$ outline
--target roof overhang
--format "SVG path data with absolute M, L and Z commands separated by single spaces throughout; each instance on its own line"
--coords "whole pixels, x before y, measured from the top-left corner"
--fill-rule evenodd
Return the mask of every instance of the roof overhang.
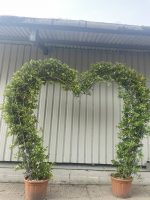
M 28 18 L 22 17 L 4 16 L 0 16 L 0 40 L 28 42 L 32 44 L 36 44 L 42 48 L 46 53 L 49 46 L 69 46 L 89 48 L 106 48 L 127 49 L 146 50 L 150 51 L 150 27 L 129 25 L 116 24 L 95 22 L 83 21 L 73 20 L 51 19 Z

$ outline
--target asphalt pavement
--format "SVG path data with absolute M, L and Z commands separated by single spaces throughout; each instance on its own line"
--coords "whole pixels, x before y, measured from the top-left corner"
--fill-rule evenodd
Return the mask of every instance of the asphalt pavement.
M 111 190 L 111 185 L 102 185 L 104 184 L 96 185 L 91 184 L 93 185 L 74 184 L 76 185 L 68 184 L 49 184 L 48 191 L 47 200 L 111 200 L 120 199 L 113 196 Z M 24 200 L 24 184 L 22 183 L 0 183 L 0 200 Z M 150 200 L 150 185 L 134 185 L 133 184 L 131 198 L 130 196 L 129 200 Z

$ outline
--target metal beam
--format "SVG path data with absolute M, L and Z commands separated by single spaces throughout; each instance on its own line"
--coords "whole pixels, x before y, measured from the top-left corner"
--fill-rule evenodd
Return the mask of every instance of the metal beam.
M 36 43 L 32 41 L 27 38 L 20 39 L 20 37 L 18 40 L 18 37 L 14 37 L 0 36 L 0 40 L 3 41 L 9 41 L 27 43 L 27 42 L 33 45 L 36 45 L 44 51 L 46 55 L 48 52 L 49 47 L 54 46 L 72 47 L 81 48 L 86 48 L 90 49 L 91 48 L 105 48 L 122 49 L 128 49 L 133 50 L 131 49 L 140 50 L 145 50 L 150 51 L 150 46 L 133 45 L 117 44 L 100 43 L 90 42 L 81 42 L 77 41 L 61 40 L 39 40 Z
M 128 49 L 145 50 L 150 50 L 150 46 L 135 45 L 121 44 L 114 44 L 104 43 L 88 42 L 71 41 L 67 40 L 69 41 L 63 40 L 44 40 L 43 42 L 48 46 L 60 45 L 65 46 L 81 47 L 94 48 L 106 48 L 123 49 Z

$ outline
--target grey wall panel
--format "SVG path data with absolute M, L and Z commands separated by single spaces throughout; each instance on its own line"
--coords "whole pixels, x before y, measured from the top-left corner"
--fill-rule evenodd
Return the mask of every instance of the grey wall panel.
M 111 160 L 115 157 L 115 146 L 118 142 L 117 131 L 118 133 L 117 125 L 121 118 L 121 109 L 123 102 L 118 97 L 117 85 L 114 83 L 110 84 L 104 83 L 96 84 L 90 95 L 83 95 L 78 98 L 73 96 L 72 92 L 63 90 L 59 84 L 47 85 L 43 86 L 38 97 L 38 108 L 35 112 L 39 122 L 37 126 L 39 130 L 39 134 L 43 137 L 43 144 L 48 147 L 47 151 L 50 161 L 64 163 L 81 163 L 104 164 L 111 164 Z M 64 48 L 52 47 L 48 56 L 44 56 L 42 51 L 35 47 L 29 45 L 0 43 L 0 103 L 3 103 L 3 93 L 5 86 L 10 79 L 13 73 L 25 62 L 31 59 L 42 59 L 50 57 L 58 58 L 68 64 L 68 65 L 81 71 L 85 71 L 89 68 L 90 64 L 99 61 L 122 62 L 142 73 L 148 78 L 147 84 L 150 86 L 150 69 L 149 65 L 150 61 L 150 52 L 127 51 L 111 50 L 101 49 L 103 50 L 90 49 Z M 7 126 L 2 118 L 0 116 L 0 160 L 9 161 L 18 160 L 14 157 L 17 151 L 17 147 L 13 150 L 9 148 L 15 137 L 6 137 Z M 150 160 L 150 138 L 146 137 L 143 141 L 144 147 L 143 146 L 144 157 L 142 161 L 143 165 L 148 160 Z

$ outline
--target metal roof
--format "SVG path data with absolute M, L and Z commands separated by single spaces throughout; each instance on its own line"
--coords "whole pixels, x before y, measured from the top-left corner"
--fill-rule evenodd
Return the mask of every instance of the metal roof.
M 123 49 L 125 48 L 129 49 L 150 50 L 150 27 L 129 25 L 116 24 L 108 23 L 94 22 L 75 20 L 51 19 L 30 18 L 9 16 L 0 16 L 0 40 L 23 41 L 21 42 L 37 43 L 44 46 L 58 45 L 67 46 L 76 46 L 92 48 L 99 48 L 103 47 L 108 48 L 119 48 Z

